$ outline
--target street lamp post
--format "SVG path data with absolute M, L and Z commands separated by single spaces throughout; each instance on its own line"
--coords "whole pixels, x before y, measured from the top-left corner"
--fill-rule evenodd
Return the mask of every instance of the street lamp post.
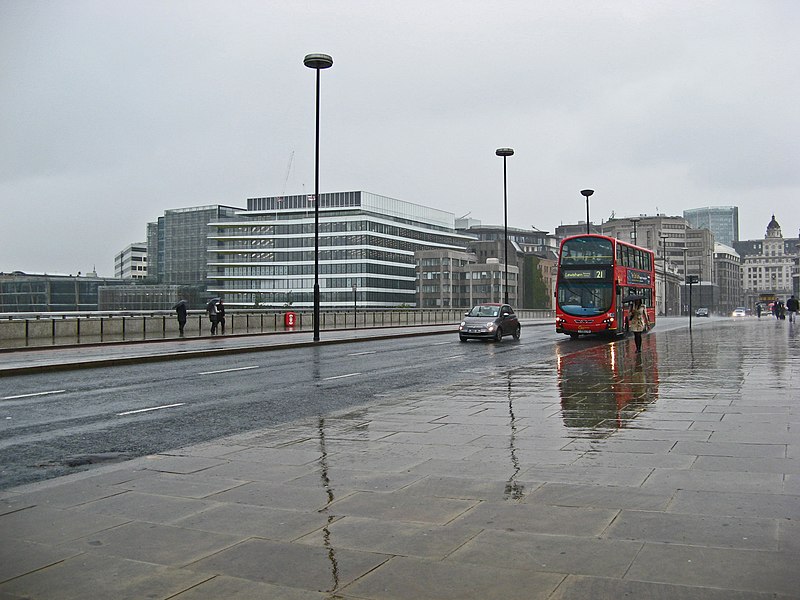
M 313 341 L 318 342 L 320 338 L 320 327 L 319 323 L 320 315 L 319 259 L 319 206 L 320 202 L 319 191 L 319 142 L 320 70 L 330 68 L 333 64 L 332 56 L 316 53 L 306 55 L 304 59 L 304 66 L 316 70 L 316 116 L 315 171 L 315 186 L 314 209 L 315 220 L 314 231 L 315 242 L 314 259 L 313 318 Z
M 507 177 L 506 158 L 514 154 L 514 150 L 510 148 L 500 148 L 496 150 L 496 155 L 503 157 L 504 191 L 504 278 L 504 303 L 509 304 L 508 291 L 508 231 L 507 208 Z M 519 284 L 519 280 L 517 280 L 517 287 Z M 518 304 L 518 296 L 517 301 Z
M 715 306 L 718 301 L 718 294 L 715 294 L 714 273 L 714 266 L 715 254 L 713 250 L 709 249 L 708 257 L 709 259 L 709 283 L 711 294 L 709 305 L 710 314 L 715 314 Z
M 683 254 L 683 267 L 684 287 L 684 291 L 686 290 L 687 280 L 688 280 L 687 267 L 687 254 L 688 248 L 683 246 L 682 250 Z M 681 304 L 683 305 L 684 299 L 682 294 L 681 299 Z M 680 307 L 682 313 L 683 306 Z
M 588 235 L 590 232 L 589 205 L 589 198 L 595 191 L 590 189 L 586 189 L 579 192 L 584 196 L 586 200 L 586 231 Z
M 637 234 L 637 224 L 641 219 L 637 217 L 633 218 L 628 219 L 633 225 L 633 243 L 634 245 L 638 245 Z
M 668 236 L 660 233 L 660 237 L 662 242 L 662 261 L 663 283 L 663 292 L 664 314 L 665 316 L 668 315 L 667 287 L 666 253 L 666 240 Z

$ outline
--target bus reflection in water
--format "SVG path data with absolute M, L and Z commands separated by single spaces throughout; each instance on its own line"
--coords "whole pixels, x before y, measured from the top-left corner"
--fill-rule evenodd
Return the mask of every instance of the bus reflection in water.
M 579 429 L 575 436 L 590 438 L 606 437 L 618 429 L 635 426 L 632 421 L 658 399 L 658 378 L 656 340 L 653 335 L 644 335 L 643 340 L 643 354 L 635 354 L 632 345 L 625 343 L 602 344 L 576 351 L 574 345 L 557 345 L 558 382 L 564 423 L 568 428 Z

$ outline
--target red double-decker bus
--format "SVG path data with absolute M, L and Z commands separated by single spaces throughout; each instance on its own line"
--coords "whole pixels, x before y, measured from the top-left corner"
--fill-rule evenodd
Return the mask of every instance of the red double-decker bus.
M 627 314 L 631 302 L 638 298 L 642 299 L 651 324 L 655 325 L 655 263 L 652 251 L 610 237 L 593 234 L 584 234 L 563 239 L 560 247 L 556 289 L 556 331 L 569 335 L 574 339 L 581 335 L 594 334 L 623 335 L 628 331 Z

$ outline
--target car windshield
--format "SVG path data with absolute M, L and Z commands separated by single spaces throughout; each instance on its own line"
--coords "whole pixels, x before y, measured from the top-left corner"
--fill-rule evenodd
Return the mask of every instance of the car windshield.
M 467 316 L 472 317 L 497 317 L 499 314 L 500 306 L 489 306 L 479 305 L 474 307 L 473 307 L 467 315 Z

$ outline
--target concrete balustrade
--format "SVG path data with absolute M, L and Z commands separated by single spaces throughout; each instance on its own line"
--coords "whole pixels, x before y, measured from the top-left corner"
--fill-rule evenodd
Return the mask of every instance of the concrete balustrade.
M 178 337 L 179 328 L 174 311 L 146 312 L 12 313 L 0 313 L 0 347 L 84 343 L 111 341 L 133 341 L 147 339 L 162 339 Z M 355 312 L 351 310 L 327 310 L 320 313 L 320 329 L 334 329 L 388 327 L 456 323 L 461 320 L 466 309 L 361 309 Z M 226 334 L 249 334 L 309 330 L 313 328 L 312 311 L 293 310 L 297 315 L 295 327 L 289 329 L 284 326 L 284 311 L 264 310 L 229 310 L 226 314 Z M 205 311 L 190 311 L 185 329 L 185 337 L 210 336 L 210 323 Z M 553 312 L 545 310 L 518 310 L 520 319 L 553 318 Z

